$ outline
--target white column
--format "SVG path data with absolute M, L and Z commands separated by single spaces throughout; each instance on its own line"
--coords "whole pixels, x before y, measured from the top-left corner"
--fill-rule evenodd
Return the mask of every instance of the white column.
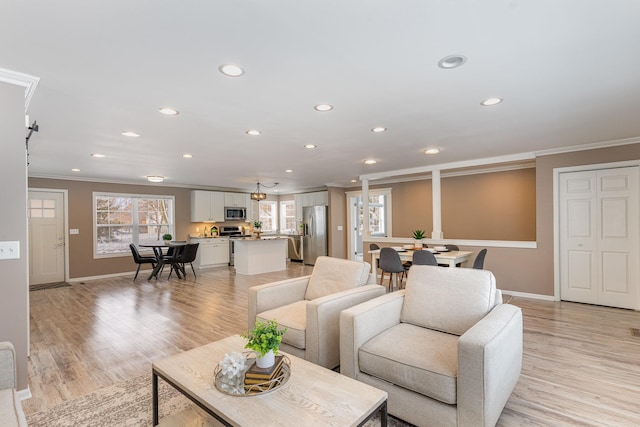
M 363 224 L 362 237 L 363 241 L 370 239 L 369 220 L 369 188 L 368 179 L 362 179 L 362 188 L 363 210 Z
M 432 239 L 443 239 L 443 236 L 441 220 L 441 187 L 440 170 L 433 170 L 432 173 L 432 210 L 433 220 Z

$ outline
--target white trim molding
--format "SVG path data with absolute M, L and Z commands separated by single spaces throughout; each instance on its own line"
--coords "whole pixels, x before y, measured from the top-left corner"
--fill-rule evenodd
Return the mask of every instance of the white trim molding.
M 38 85 L 40 78 L 35 76 L 0 68 L 0 82 L 4 82 L 15 85 L 25 87 L 25 115 L 28 110 L 29 105 Z

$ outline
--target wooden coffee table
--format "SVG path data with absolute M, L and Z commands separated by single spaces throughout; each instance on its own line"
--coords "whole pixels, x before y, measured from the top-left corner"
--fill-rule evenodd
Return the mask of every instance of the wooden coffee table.
M 232 396 L 218 391 L 214 384 L 214 369 L 227 352 L 243 352 L 246 339 L 235 335 L 153 363 L 153 426 L 158 425 L 158 376 L 170 384 L 206 412 L 225 425 L 233 426 L 282 425 L 327 426 L 361 426 L 380 411 L 382 426 L 387 426 L 387 392 L 380 390 L 294 356 L 287 355 L 291 362 L 291 378 L 277 390 L 260 395 L 246 396 Z

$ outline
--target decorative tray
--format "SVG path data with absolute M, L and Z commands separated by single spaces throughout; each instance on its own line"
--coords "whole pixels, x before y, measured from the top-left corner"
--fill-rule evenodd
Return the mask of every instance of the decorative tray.
M 279 372 L 274 378 L 255 384 L 245 384 L 245 374 L 255 361 L 255 357 L 251 357 L 247 358 L 247 364 L 245 368 L 240 374 L 233 378 L 229 378 L 223 375 L 220 366 L 216 366 L 214 373 L 214 384 L 217 390 L 225 394 L 241 397 L 251 396 L 268 393 L 276 390 L 286 383 L 290 379 L 291 371 L 290 361 L 287 356 L 283 356 L 283 362 Z M 253 354 L 253 352 L 248 353 Z

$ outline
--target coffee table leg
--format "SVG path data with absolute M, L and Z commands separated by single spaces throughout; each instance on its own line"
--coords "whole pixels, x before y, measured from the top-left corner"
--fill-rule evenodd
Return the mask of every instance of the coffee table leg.
M 387 402 L 385 401 L 382 406 L 380 410 L 381 427 L 387 427 L 388 419 L 387 406 Z
M 159 413 L 158 408 L 158 377 L 155 371 L 153 371 L 152 378 L 152 390 L 153 410 L 152 408 L 153 414 L 153 426 L 159 425 L 158 424 Z

